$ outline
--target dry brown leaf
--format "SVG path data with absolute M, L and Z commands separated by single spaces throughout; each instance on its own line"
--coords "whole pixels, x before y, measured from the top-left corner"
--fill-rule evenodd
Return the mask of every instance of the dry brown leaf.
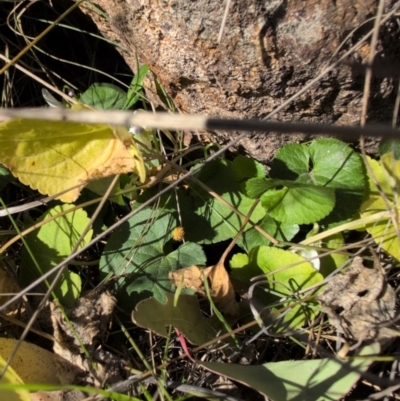
M 177 287 L 183 283 L 183 288 L 189 288 L 206 297 L 206 292 L 204 286 L 204 278 L 208 278 L 209 282 L 211 297 L 223 314 L 232 317 L 237 317 L 239 310 L 238 305 L 235 299 L 235 293 L 228 274 L 222 262 L 217 264 L 206 268 L 202 268 L 197 266 L 193 266 L 175 271 L 169 273 L 169 277 Z
M 81 384 L 101 386 L 106 382 L 110 384 L 120 379 L 119 372 L 121 361 L 110 352 L 96 349 L 97 345 L 105 338 L 116 301 L 109 291 L 103 288 L 99 288 L 91 291 L 79 299 L 73 307 L 64 308 L 69 321 L 67 322 L 60 308 L 51 302 L 51 316 L 54 332 L 54 341 L 53 350 L 58 357 L 59 377 L 62 384 Z M 84 345 L 93 361 L 88 361 L 80 345 Z M 96 362 L 96 369 L 94 372 L 92 362 Z
M 106 334 L 109 323 L 116 303 L 115 299 L 108 290 L 103 291 L 95 289 L 82 296 L 72 307 L 64 307 L 65 312 L 73 326 L 72 331 L 70 325 L 65 319 L 61 309 L 57 307 L 55 303 L 51 303 L 51 316 L 54 332 L 55 343 L 54 344 L 54 350 L 58 355 L 65 356 L 61 353 L 66 350 L 73 353 L 81 353 L 81 343 L 90 351 L 94 350 L 97 344 Z
M 87 398 L 87 395 L 80 391 L 76 390 L 65 391 L 63 390 L 56 391 L 43 391 L 32 393 L 30 395 L 32 401 L 81 401 Z
M 199 267 L 195 265 L 185 268 L 169 272 L 169 278 L 177 287 L 182 285 L 184 289 L 185 288 L 191 289 L 204 296 L 206 296 L 204 287 L 203 278 L 208 276 L 208 268 Z
M 210 268 L 210 271 L 208 276 L 211 283 L 211 295 L 214 300 L 221 311 L 228 316 L 237 317 L 239 313 L 239 308 L 237 303 L 235 299 L 235 295 L 233 287 L 228 274 L 222 262 Z
M 386 281 L 386 277 L 382 268 L 376 264 L 372 269 L 364 267 L 362 257 L 355 257 L 351 266 L 342 274 L 338 274 L 330 280 L 324 289 L 317 297 L 329 319 L 330 324 L 334 326 L 349 339 L 353 339 L 357 341 L 368 340 L 382 341 L 397 336 L 398 332 L 397 328 L 390 324 L 395 315 L 395 308 L 396 298 L 394 290 Z M 391 327 L 385 327 L 388 323 Z

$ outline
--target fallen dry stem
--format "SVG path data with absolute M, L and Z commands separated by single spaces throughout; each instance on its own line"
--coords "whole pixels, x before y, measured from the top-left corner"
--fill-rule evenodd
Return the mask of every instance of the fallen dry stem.
M 37 120 L 64 121 L 94 124 L 108 124 L 126 126 L 135 125 L 149 128 L 175 131 L 180 130 L 217 131 L 221 130 L 244 131 L 227 145 L 223 147 L 224 150 L 228 149 L 245 137 L 256 132 L 263 133 L 267 135 L 272 132 L 282 134 L 303 133 L 311 135 L 324 135 L 338 137 L 348 141 L 358 140 L 361 135 L 379 138 L 383 136 L 388 139 L 398 139 L 400 130 L 384 125 L 368 125 L 364 127 L 348 126 L 336 126 L 325 124 L 276 122 L 257 119 L 227 119 L 196 115 L 173 114 L 164 112 L 141 112 L 113 111 L 109 110 L 103 111 L 94 111 L 88 110 L 76 111 L 59 108 L 37 109 L 22 109 L 0 108 L 0 117 L 7 118 L 20 118 Z

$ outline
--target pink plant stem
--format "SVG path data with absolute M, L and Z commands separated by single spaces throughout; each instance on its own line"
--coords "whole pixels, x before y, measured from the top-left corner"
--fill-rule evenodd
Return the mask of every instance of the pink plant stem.
M 189 350 L 184 336 L 179 330 L 175 328 L 175 331 L 179 340 L 183 350 L 186 356 L 193 362 L 195 362 L 194 358 L 191 355 Z

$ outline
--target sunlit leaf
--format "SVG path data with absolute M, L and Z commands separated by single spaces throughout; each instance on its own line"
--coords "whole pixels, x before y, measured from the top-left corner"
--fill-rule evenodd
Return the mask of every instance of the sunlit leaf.
M 94 83 L 80 96 L 79 100 L 80 102 L 93 107 L 98 110 L 121 110 L 124 106 L 127 100 L 127 96 L 126 92 L 117 86 L 109 83 Z
M 143 182 L 145 178 L 145 170 L 142 158 L 129 133 L 122 128 L 112 128 L 106 125 L 95 125 L 67 122 L 31 120 L 21 119 L 11 119 L 0 124 L 0 163 L 7 167 L 14 176 L 18 177 L 20 181 L 43 194 L 52 195 L 70 188 L 77 187 L 57 197 L 64 202 L 73 202 L 79 195 L 86 182 L 115 174 L 136 172 Z M 76 105 L 75 110 L 85 108 L 81 105 Z
M 68 256 L 71 252 L 90 220 L 84 210 L 79 209 L 71 213 L 68 213 L 49 222 L 27 235 L 25 239 L 29 248 L 36 260 L 41 270 L 39 271 L 29 254 L 28 249 L 24 246 L 21 256 L 20 276 L 22 281 L 27 284 L 40 276 L 45 272 L 50 270 Z M 79 297 L 81 289 L 81 280 L 79 275 L 73 272 L 66 270 L 54 291 L 61 302 L 65 305 L 71 304 Z M 44 214 L 40 220 L 44 220 L 57 215 L 69 209 L 73 206 L 65 204 L 51 209 Z M 92 236 L 92 230 L 89 230 L 81 244 L 80 248 L 89 242 Z
M 145 77 L 149 70 L 149 66 L 145 64 L 139 68 L 132 81 L 129 87 L 126 101 L 122 108 L 123 109 L 128 109 L 132 107 L 140 98 L 143 86 L 143 81 Z
M 392 153 L 387 153 L 381 157 L 380 163 L 370 159 L 366 160 L 369 164 L 375 179 L 369 175 L 369 179 L 370 195 L 364 202 L 361 207 L 361 217 L 367 217 L 388 210 L 388 208 L 393 210 L 393 216 L 397 221 L 397 225 L 399 225 L 400 201 L 399 203 L 400 189 L 399 185 L 400 181 L 400 161 L 394 159 Z M 400 260 L 399 234 L 397 232 L 392 220 L 388 218 L 366 225 L 366 229 L 371 235 L 376 243 L 383 249 L 398 260 Z M 384 199 L 375 184 L 376 179 L 386 199 Z
M 269 190 L 261 196 L 261 200 L 262 204 L 266 209 L 270 216 L 279 221 L 284 223 L 305 224 L 309 224 L 320 220 L 325 217 L 333 210 L 335 203 L 335 193 L 332 188 L 320 187 L 307 185 L 292 187 L 285 187 L 281 189 L 273 189 Z
M 325 138 L 314 141 L 309 146 L 301 144 L 289 144 L 280 149 L 277 153 L 270 170 L 270 178 L 251 178 L 246 185 L 247 194 L 254 198 L 260 197 L 263 205 L 270 216 L 281 222 L 296 224 L 307 224 L 321 221 L 325 224 L 335 224 L 352 218 L 357 211 L 363 199 L 365 187 L 365 177 L 363 165 L 359 154 L 355 152 L 346 144 L 338 140 Z
M 320 273 L 325 277 L 326 277 L 335 270 L 340 267 L 348 260 L 348 256 L 344 254 L 338 252 L 334 252 L 320 258 Z M 337 233 L 327 238 L 322 242 L 315 243 L 311 245 L 324 248 L 325 249 L 317 252 L 321 253 L 325 253 L 329 249 L 334 250 L 338 250 L 342 248 L 345 244 L 343 235 L 341 233 Z
M 247 366 L 229 363 L 207 362 L 199 362 L 201 366 L 213 372 L 230 378 L 246 385 L 258 391 L 272 401 L 297 401 L 301 400 L 328 401 L 340 400 L 349 392 L 352 387 L 373 362 L 374 355 L 378 354 L 381 347 L 376 343 L 361 349 L 360 355 L 364 356 L 371 355 L 371 358 L 357 359 L 344 361 L 337 358 L 273 362 L 255 366 Z
M 280 241 L 289 241 L 297 234 L 299 230 L 299 226 L 297 224 L 283 223 L 274 220 L 271 216 L 267 216 L 257 224 L 257 225 L 274 238 Z M 262 234 L 254 228 L 250 228 L 248 231 L 244 232 L 242 236 L 239 240 L 238 245 L 248 252 L 251 249 L 257 246 L 263 245 L 270 246 L 270 241 Z
M 0 399 L 10 401 L 31 401 L 30 395 L 28 391 L 21 388 L 19 389 L 9 389 L 5 387 L 10 384 L 22 386 L 23 382 L 22 380 L 14 370 L 12 367 L 8 367 L 5 373 L 0 379 Z M 3 370 L 6 365 L 6 359 L 0 355 L 0 369 Z
M 61 383 L 57 375 L 58 370 L 57 366 L 57 362 L 53 353 L 34 344 L 23 341 L 20 346 L 16 354 L 13 358 L 10 365 L 24 383 L 36 383 L 51 384 L 56 385 Z M 0 337 L 0 358 L 7 360 L 17 345 L 18 344 L 18 340 Z
M 231 273 L 234 278 L 244 281 L 263 274 L 269 274 L 266 278 L 266 288 L 264 292 L 260 290 L 256 296 L 260 306 L 267 306 L 288 296 L 289 300 L 281 303 L 277 309 L 281 308 L 288 305 L 292 309 L 285 314 L 283 321 L 293 327 L 301 327 L 305 321 L 315 315 L 315 311 L 311 304 L 290 306 L 293 301 L 290 301 L 290 296 L 294 293 L 305 289 L 322 281 L 323 277 L 312 265 L 309 261 L 302 257 L 289 251 L 277 248 L 264 246 L 254 247 L 249 253 L 248 256 L 243 254 L 234 255 L 230 263 Z M 278 330 L 282 323 L 277 323 Z

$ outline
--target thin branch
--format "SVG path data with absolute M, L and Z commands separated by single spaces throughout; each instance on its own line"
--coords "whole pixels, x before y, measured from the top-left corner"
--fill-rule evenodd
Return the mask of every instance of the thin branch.
M 204 131 L 208 130 L 215 131 L 221 130 L 238 131 L 244 131 L 241 137 L 257 132 L 268 134 L 272 132 L 281 134 L 302 133 L 313 135 L 323 135 L 336 136 L 349 141 L 357 140 L 361 136 L 382 137 L 400 139 L 400 130 L 384 125 L 371 125 L 363 127 L 353 126 L 334 126 L 326 124 L 296 123 L 269 121 L 258 119 L 249 119 L 245 120 L 237 119 L 212 118 L 200 115 L 194 115 L 172 114 L 164 112 L 138 112 L 134 113 L 125 111 L 93 111 L 89 110 L 77 111 L 59 108 L 37 109 L 16 109 L 0 108 L 0 119 L 13 118 L 23 118 L 35 120 L 63 121 L 80 123 L 107 124 L 127 126 L 131 125 L 170 130 L 195 130 Z

